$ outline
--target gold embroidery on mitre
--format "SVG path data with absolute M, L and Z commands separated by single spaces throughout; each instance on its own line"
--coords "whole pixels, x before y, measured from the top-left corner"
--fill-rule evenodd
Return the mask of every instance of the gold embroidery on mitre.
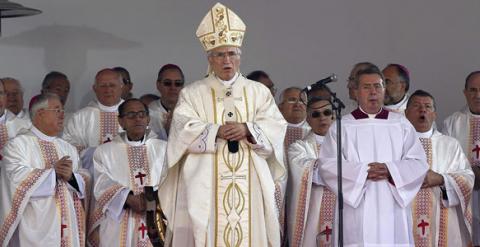
M 208 51 L 221 46 L 230 46 L 241 47 L 246 27 L 242 20 L 231 10 L 225 6 L 219 3 L 216 3 L 203 19 L 197 29 L 196 34 L 205 50 Z

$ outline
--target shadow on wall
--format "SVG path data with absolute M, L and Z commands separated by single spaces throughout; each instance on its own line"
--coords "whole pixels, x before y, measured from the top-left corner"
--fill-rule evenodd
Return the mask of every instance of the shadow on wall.
M 75 85 L 87 68 L 87 51 L 118 50 L 123 50 L 135 48 L 141 46 L 141 43 L 131 41 L 91 27 L 85 26 L 55 25 L 48 25 L 46 26 L 40 26 L 28 31 L 23 32 L 13 36 L 0 39 L 0 44 L 7 45 L 34 48 L 43 48 L 45 52 L 44 59 L 45 67 L 47 71 L 56 70 L 63 72 L 68 76 L 72 84 L 72 88 L 69 101 L 72 102 L 72 98 L 80 96 L 74 94 L 75 90 Z M 81 97 L 88 101 L 92 93 L 87 93 L 86 97 Z M 81 106 L 85 106 L 86 102 L 82 99 Z M 92 82 L 88 82 L 89 86 Z

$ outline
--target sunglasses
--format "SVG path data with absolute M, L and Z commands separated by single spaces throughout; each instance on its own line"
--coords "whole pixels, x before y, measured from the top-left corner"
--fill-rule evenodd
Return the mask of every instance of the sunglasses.
M 180 80 L 173 81 L 169 80 L 164 80 L 163 79 L 162 84 L 167 87 L 171 87 L 173 85 L 176 87 L 183 87 L 184 85 L 184 81 Z
M 141 111 L 135 112 L 131 111 L 133 112 L 127 112 L 122 115 L 120 115 L 121 118 L 126 117 L 128 119 L 133 119 L 137 117 L 138 116 L 140 118 L 144 118 L 148 116 L 148 112 L 146 111 Z
M 314 111 L 310 113 L 312 114 L 310 114 L 312 118 L 318 118 L 322 115 L 325 115 L 323 116 L 328 117 L 332 115 L 333 113 L 333 111 L 329 109 L 327 109 L 323 111 Z

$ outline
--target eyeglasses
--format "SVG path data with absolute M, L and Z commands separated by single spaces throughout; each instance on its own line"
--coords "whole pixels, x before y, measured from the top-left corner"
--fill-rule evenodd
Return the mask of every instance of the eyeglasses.
M 62 114 L 66 111 L 64 109 L 56 108 L 45 108 L 42 110 L 51 111 L 52 111 L 56 113 L 57 114 Z
M 101 84 L 96 84 L 96 87 L 103 89 L 106 89 L 111 88 L 109 89 L 119 87 L 123 86 L 116 83 L 103 83 Z
M 177 80 L 173 81 L 169 79 L 164 79 L 166 80 L 161 81 L 164 86 L 167 87 L 171 87 L 173 85 L 176 87 L 183 87 L 184 85 L 184 81 L 182 80 Z
M 323 116 L 328 117 L 332 115 L 333 113 L 333 111 L 329 109 L 327 109 L 323 111 L 315 111 L 311 112 L 310 116 L 313 118 L 318 118 L 322 115 L 325 115 Z
M 240 53 L 236 51 L 229 51 L 227 52 L 211 52 L 210 56 L 211 56 L 216 59 L 225 59 L 227 57 L 231 59 L 236 58 L 238 56 L 240 56 Z
M 285 102 L 289 104 L 295 104 L 300 103 L 304 104 L 302 103 L 305 101 L 300 98 L 287 98 Z
M 148 116 L 148 112 L 146 111 L 140 111 L 136 112 L 127 112 L 122 115 L 118 116 L 122 118 L 125 117 L 129 119 L 133 119 L 137 117 L 138 116 L 140 118 L 144 118 Z

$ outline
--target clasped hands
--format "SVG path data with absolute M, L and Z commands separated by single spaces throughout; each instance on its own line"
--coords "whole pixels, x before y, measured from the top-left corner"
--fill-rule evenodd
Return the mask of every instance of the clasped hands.
M 368 175 L 367 174 L 367 179 L 369 179 L 373 181 L 377 181 L 390 178 L 390 174 L 388 169 L 385 163 L 384 163 L 373 162 L 368 164 L 369 167 L 367 171 Z
M 55 172 L 57 176 L 66 182 L 67 182 L 72 178 L 73 174 L 72 161 L 70 158 L 70 156 L 63 156 L 63 157 L 56 162 L 55 161 L 54 168 Z
M 128 196 L 126 201 L 125 204 L 136 213 L 142 213 L 146 211 L 146 207 L 147 203 L 146 198 L 144 193 L 141 193 L 137 195 L 133 195 L 131 192 Z
M 229 122 L 227 121 L 225 124 L 220 126 L 217 133 L 217 137 L 224 139 L 224 140 L 239 141 L 250 136 L 250 133 L 245 123 Z

